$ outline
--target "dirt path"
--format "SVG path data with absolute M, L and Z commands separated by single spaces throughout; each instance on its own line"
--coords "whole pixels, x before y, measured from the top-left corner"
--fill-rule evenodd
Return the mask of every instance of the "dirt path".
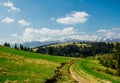
M 51 78 L 50 79 L 46 79 L 45 83 L 57 83 L 58 79 L 60 79 L 62 75 L 60 71 L 62 68 L 62 66 L 63 68 L 66 63 L 62 63 L 61 65 L 57 67 L 57 68 L 54 72 L 54 76 Z
M 77 75 L 75 71 L 73 71 L 72 64 L 69 69 L 72 77 L 79 83 L 90 83 L 81 77 Z
M 66 83 L 66 82 L 69 83 L 79 83 L 77 81 L 73 79 L 71 75 L 70 70 L 71 65 L 75 62 L 76 59 L 73 60 L 69 62 L 61 63 L 61 65 L 57 67 L 57 68 L 54 72 L 54 76 L 52 78 L 48 79 L 46 79 L 45 83 Z M 63 69 L 66 68 L 66 70 Z M 59 81 L 60 82 L 58 82 L 58 81 Z
M 111 83 L 111 82 L 106 80 L 102 80 L 98 78 L 96 78 L 88 74 L 85 74 L 85 76 L 87 79 L 87 80 L 84 78 L 79 76 L 73 69 L 73 65 L 76 61 L 70 65 L 69 70 L 72 77 L 73 78 L 79 83 Z M 84 72 L 81 70 L 82 73 L 86 73 Z
M 43 83 L 112 83 L 106 80 L 102 80 L 98 78 L 95 78 L 88 74 L 85 74 L 85 76 L 87 79 L 87 80 L 84 78 L 79 76 L 73 69 L 73 64 L 80 59 L 75 59 L 69 62 L 61 63 L 61 65 L 57 67 L 57 68 L 54 72 L 54 76 L 52 78 L 46 79 L 47 80 Z M 67 67 L 66 71 L 65 69 L 64 71 L 64 67 Z M 81 71 L 83 74 L 86 73 L 81 70 Z M 66 78 L 67 76 L 67 80 Z
M 77 61 L 79 60 L 75 60 L 71 62 L 69 66 L 69 70 L 71 75 L 74 80 L 76 80 L 77 83 L 90 83 L 84 79 L 76 74 L 77 73 L 73 70 L 72 65 Z
M 64 74 L 61 72 L 62 68 L 66 66 L 67 64 L 68 69 L 66 70 L 66 74 L 70 76 L 72 78 L 73 78 L 74 81 L 70 82 L 67 83 L 90 83 L 88 82 L 82 78 L 80 77 L 73 71 L 72 66 L 77 60 L 78 59 L 75 59 L 73 60 L 72 61 L 63 63 L 58 67 L 57 68 L 55 71 L 55 73 L 53 77 L 49 79 L 46 79 L 45 83 L 57 83 L 59 79 L 61 79 Z M 68 81 L 69 81 L 69 80 L 68 79 Z

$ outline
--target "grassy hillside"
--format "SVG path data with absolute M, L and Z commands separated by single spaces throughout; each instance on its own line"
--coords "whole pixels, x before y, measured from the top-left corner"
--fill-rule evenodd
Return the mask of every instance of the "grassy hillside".
M 74 79 L 71 77 L 77 77 L 74 75 L 76 75 L 86 83 L 107 83 L 107 82 L 112 83 L 120 83 L 120 77 L 105 73 L 107 71 L 114 73 L 116 73 L 116 70 L 105 67 L 98 63 L 100 62 L 96 60 L 92 60 L 91 58 L 81 59 L 77 59 L 68 57 L 54 56 L 53 56 L 42 54 L 33 53 L 14 49 L 2 46 L 0 46 L 0 83 L 2 82 L 2 83 L 6 82 L 7 83 L 11 82 L 18 83 L 45 83 L 43 82 L 49 83 L 54 81 L 56 83 L 74 83 L 77 79 L 74 78 Z M 71 75 L 70 70 L 70 68 L 73 73 Z M 74 62 L 76 63 L 72 64 L 74 60 Z
M 18 55 L 31 58 L 38 59 L 42 59 L 54 62 L 59 63 L 61 63 L 72 60 L 74 58 L 68 57 L 63 57 L 59 56 L 55 57 L 57 56 L 52 56 L 44 54 L 40 54 L 28 52 L 24 51 L 18 50 L 13 49 L 1 46 L 0 47 L 0 52 L 10 53 L 10 54 L 14 55 Z
M 49 46 L 53 47 L 57 47 L 62 46 L 63 47 L 69 45 L 75 45 L 84 47 L 85 46 L 89 46 L 91 45 L 83 44 L 82 44 L 78 42 L 64 42 L 62 43 L 55 44 L 51 45 L 48 45 L 49 48 Z
M 53 77 L 55 69 L 56 69 L 56 67 L 60 66 L 61 63 L 67 62 L 73 59 L 73 58 L 66 57 L 52 56 L 40 54 L 38 54 L 22 51 L 16 50 L 9 48 L 1 46 L 0 47 L 0 82 L 7 82 L 12 81 L 10 82 L 25 83 L 23 82 L 28 83 L 28 82 L 33 83 L 43 83 L 45 80 L 50 78 Z
M 120 77 L 115 76 L 108 74 L 103 71 L 106 71 L 108 69 L 100 64 L 99 63 L 97 60 L 86 59 L 82 59 L 77 62 L 72 66 L 74 71 L 78 74 L 76 75 L 78 75 L 84 79 L 91 83 L 108 83 L 106 82 L 113 83 L 120 83 Z M 110 70 L 114 72 L 116 71 L 114 70 Z

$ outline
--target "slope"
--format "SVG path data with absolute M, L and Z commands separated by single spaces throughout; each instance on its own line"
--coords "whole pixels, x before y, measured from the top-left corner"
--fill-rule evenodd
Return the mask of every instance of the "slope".
M 54 71 L 57 69 L 55 68 L 59 66 L 63 63 L 68 62 L 74 59 L 74 58 L 65 57 L 53 56 L 45 55 L 41 54 L 37 54 L 23 51 L 13 49 L 1 46 L 0 47 L 0 82 L 15 82 L 20 83 L 27 82 L 34 83 L 32 82 L 37 83 L 44 83 L 46 79 L 52 78 L 54 75 Z

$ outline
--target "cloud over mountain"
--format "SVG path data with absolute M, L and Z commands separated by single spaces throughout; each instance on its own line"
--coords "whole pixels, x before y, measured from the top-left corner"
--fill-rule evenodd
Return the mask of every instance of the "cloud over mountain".
M 101 29 L 97 30 L 97 32 L 99 35 L 99 36 L 103 37 L 107 37 L 120 38 L 120 28 L 119 27 L 117 28 L 105 29 Z
M 63 40 L 65 38 L 71 37 L 69 38 L 76 37 L 73 35 L 77 35 L 81 34 L 79 31 L 72 27 L 66 27 L 68 28 L 60 29 L 54 29 L 44 28 L 38 29 L 30 28 L 26 28 L 23 34 L 22 39 L 24 41 L 49 41 L 52 40 L 50 41 L 55 40 Z

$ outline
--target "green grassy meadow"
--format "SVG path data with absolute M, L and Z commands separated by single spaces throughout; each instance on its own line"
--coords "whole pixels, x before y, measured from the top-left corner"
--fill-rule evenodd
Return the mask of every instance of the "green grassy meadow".
M 27 52 L 13 49 L 1 46 L 0 47 L 0 82 L 4 83 L 5 82 L 9 82 L 26 83 L 44 83 L 45 80 L 52 77 L 54 74 L 54 72 L 57 66 L 60 66 L 61 63 L 66 62 L 67 62 L 73 59 L 74 58 L 64 57 L 54 56 L 39 54 Z
M 57 83 L 74 83 L 75 79 L 73 79 L 69 71 L 70 66 L 72 66 L 73 71 L 80 77 L 86 81 L 84 82 L 93 83 L 120 83 L 120 77 L 105 73 L 105 71 L 108 71 L 113 73 L 117 72 L 113 69 L 112 69 L 105 67 L 100 64 L 99 65 L 99 61 L 88 58 L 83 59 L 83 58 L 78 59 L 69 57 L 57 56 L 53 56 L 44 54 L 40 54 L 29 52 L 18 50 L 2 46 L 0 46 L 0 83 L 38 83 L 44 83 L 46 80 L 51 79 L 56 75 L 56 76 L 59 75 L 56 79 L 57 79 Z M 75 60 L 75 63 L 71 65 L 70 64 L 70 63 Z M 55 70 L 57 70 L 60 72 L 55 73 Z M 65 63 L 64 64 L 64 65 L 61 64 Z
M 120 77 L 111 75 L 104 72 L 107 68 L 103 66 L 100 64 L 99 63 L 97 60 L 86 59 L 82 59 L 78 61 L 74 64 L 73 63 L 73 68 L 76 73 L 81 77 L 91 83 L 120 83 Z M 114 70 L 110 70 L 114 72 L 116 71 Z

